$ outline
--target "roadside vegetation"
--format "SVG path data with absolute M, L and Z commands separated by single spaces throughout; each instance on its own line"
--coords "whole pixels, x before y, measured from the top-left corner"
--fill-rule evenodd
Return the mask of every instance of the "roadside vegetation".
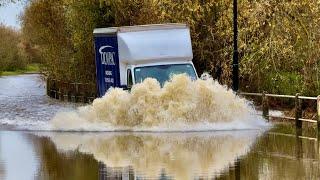
M 40 58 L 38 54 L 37 49 L 31 46 L 29 42 L 23 41 L 21 33 L 9 27 L 0 24 L 0 35 L 1 39 L 0 44 L 0 75 L 14 75 L 23 73 L 28 72 L 39 72 L 39 65 L 38 63 Z
M 25 8 L 25 12 L 21 17 L 22 30 L 21 32 L 26 42 L 30 42 L 30 47 L 37 49 L 43 66 L 42 70 L 45 75 L 64 81 L 90 83 L 95 82 L 95 69 L 92 32 L 94 28 L 103 27 L 158 23 L 186 23 L 191 27 L 194 56 L 194 63 L 199 73 L 207 71 L 223 84 L 231 85 L 232 43 L 232 0 L 210 0 L 206 1 L 198 0 L 149 0 L 145 1 L 135 0 L 80 0 L 76 1 L 70 0 L 30 0 Z M 239 35 L 241 87 L 241 91 L 254 92 L 267 91 L 271 93 L 292 94 L 299 92 L 305 95 L 314 96 L 320 94 L 320 7 L 318 0 L 292 0 L 270 1 L 260 0 L 256 1 L 248 0 L 240 0 L 239 5 Z
M 32 63 L 34 64 L 29 64 L 25 67 L 22 69 L 16 69 L 12 71 L 13 70 L 9 71 L 5 71 L 1 72 L 0 76 L 1 75 L 4 76 L 15 75 L 26 74 L 39 73 L 40 71 L 40 65 L 37 63 Z

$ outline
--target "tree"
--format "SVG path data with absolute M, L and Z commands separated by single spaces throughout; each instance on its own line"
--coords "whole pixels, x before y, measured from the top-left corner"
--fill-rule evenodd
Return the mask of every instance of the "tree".
M 26 67 L 27 61 L 22 54 L 22 50 L 19 46 L 20 40 L 20 33 L 13 29 L 2 24 L 0 24 L 0 35 L 1 39 L 0 44 L 0 71 L 12 71 L 18 69 L 22 69 Z
M 31 0 L 28 4 L 22 17 L 22 30 L 25 37 L 33 46 L 38 48 L 46 68 L 45 73 L 55 78 L 71 81 L 95 82 L 95 69 L 92 32 L 94 28 L 103 27 L 131 25 L 159 23 L 187 23 L 191 30 L 194 59 L 194 63 L 199 73 L 207 71 L 222 83 L 227 85 L 231 85 L 232 31 L 232 0 L 147 0 L 143 1 L 137 0 L 81 0 L 77 1 L 67 0 Z M 320 15 L 320 7 L 317 0 L 287 0 L 265 1 L 241 0 L 239 4 L 239 48 L 241 84 L 240 89 L 244 91 L 260 91 L 265 90 L 271 93 L 292 94 L 296 92 L 302 92 L 309 95 L 316 95 L 320 93 L 319 69 L 320 49 L 320 29 L 319 25 Z

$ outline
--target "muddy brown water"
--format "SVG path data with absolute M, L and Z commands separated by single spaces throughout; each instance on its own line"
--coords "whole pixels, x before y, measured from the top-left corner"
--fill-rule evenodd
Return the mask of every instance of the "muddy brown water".
M 90 179 L 291 179 L 320 179 L 319 142 L 315 139 L 296 138 L 294 127 L 289 124 L 278 124 L 267 130 L 263 129 L 253 130 L 195 132 L 182 133 L 110 132 L 61 132 L 39 131 L 28 131 L 15 127 L 31 126 L 49 121 L 56 112 L 75 109 L 78 105 L 56 101 L 49 98 L 45 95 L 45 87 L 38 75 L 23 75 L 17 76 L 0 77 L 0 179 Z M 303 131 L 303 136 L 316 137 L 316 132 L 313 128 Z

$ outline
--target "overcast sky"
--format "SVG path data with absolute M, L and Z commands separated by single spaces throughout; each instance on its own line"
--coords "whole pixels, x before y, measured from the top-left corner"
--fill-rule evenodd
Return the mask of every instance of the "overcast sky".
M 23 1 L 18 3 L 11 3 L 7 4 L 2 7 L 0 7 L 0 22 L 8 26 L 11 26 L 17 29 L 20 29 L 20 24 L 18 16 L 22 13 L 24 5 Z

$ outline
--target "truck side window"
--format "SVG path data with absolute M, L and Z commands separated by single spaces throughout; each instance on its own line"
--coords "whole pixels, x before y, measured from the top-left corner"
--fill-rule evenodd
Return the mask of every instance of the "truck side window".
M 127 72 L 127 87 L 130 88 L 132 87 L 133 83 L 132 75 L 131 70 L 132 69 L 128 69 Z

